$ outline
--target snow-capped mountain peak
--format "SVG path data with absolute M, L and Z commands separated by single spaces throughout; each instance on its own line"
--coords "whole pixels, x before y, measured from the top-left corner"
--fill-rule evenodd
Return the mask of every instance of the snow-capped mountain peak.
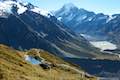
M 7 0 L 9 1 L 6 1 L 0 2 L 0 16 L 4 17 L 9 15 L 5 15 L 8 14 L 12 14 L 13 13 L 12 10 L 13 6 L 16 6 L 17 8 L 17 13 L 20 14 L 24 13 L 27 9 L 26 7 L 22 6 L 19 2 L 13 1 Z
M 70 3 L 66 4 L 62 7 L 62 10 L 66 13 L 70 12 L 71 10 L 78 9 L 74 4 Z
M 13 7 L 14 9 L 15 10 L 18 15 L 22 14 L 27 10 L 32 11 L 41 15 L 45 16 L 49 18 L 51 16 L 53 16 L 51 12 L 50 14 L 50 12 L 39 8 L 31 4 L 26 2 L 22 2 L 21 0 L 4 0 L 0 1 L 0 17 L 7 17 L 11 14 L 14 14 L 15 12 L 13 11 Z
M 65 9 L 70 9 L 76 7 L 74 4 L 70 3 L 66 4 L 63 6 Z

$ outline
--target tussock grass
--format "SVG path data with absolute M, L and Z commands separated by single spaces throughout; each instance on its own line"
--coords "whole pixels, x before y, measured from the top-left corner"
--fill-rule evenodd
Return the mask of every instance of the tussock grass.
M 95 78 L 89 79 L 91 78 L 82 77 L 82 75 L 77 73 L 72 72 L 71 70 L 58 67 L 53 68 L 49 70 L 45 70 L 38 65 L 33 65 L 30 63 L 24 60 L 24 55 L 26 54 L 30 55 L 37 56 L 41 57 L 50 62 L 56 64 L 66 64 L 70 65 L 70 64 L 51 54 L 42 50 L 39 51 L 39 53 L 35 51 L 37 50 L 35 49 L 34 49 L 24 52 L 15 50 L 12 48 L 2 45 L 0 45 L 0 80 L 95 80 Z

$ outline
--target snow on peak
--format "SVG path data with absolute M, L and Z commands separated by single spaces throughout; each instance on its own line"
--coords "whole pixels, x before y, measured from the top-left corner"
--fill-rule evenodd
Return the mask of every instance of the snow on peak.
M 62 17 L 60 17 L 56 18 L 60 21 L 62 20 Z
M 116 16 L 110 15 L 109 16 L 109 17 L 107 21 L 105 22 L 107 23 L 112 20 L 116 18 Z
M 6 1 L 0 2 L 0 16 L 5 16 L 5 14 L 12 14 L 12 8 L 15 4 L 18 9 L 17 12 L 19 14 L 25 13 L 24 12 L 28 9 L 22 5 L 18 2 L 8 0 Z
M 9 2 L 0 2 L 0 16 L 5 17 L 7 17 L 5 16 L 9 13 L 13 13 L 11 11 L 11 2 L 7 3 Z
M 24 13 L 27 9 L 26 7 L 22 6 L 21 5 L 17 3 L 18 8 L 18 12 L 17 10 L 18 14 L 20 14 Z
M 76 7 L 73 3 L 67 3 L 69 4 L 65 4 L 64 7 L 64 8 L 69 9 Z
M 72 9 L 76 8 L 75 9 L 75 10 L 78 9 L 74 4 L 70 3 L 66 4 L 56 13 L 60 13 L 60 15 L 64 15 L 62 14 L 68 15 L 68 13 L 71 17 L 73 15 L 71 13 Z
M 86 13 L 85 15 L 83 15 L 79 17 L 78 17 L 76 21 L 80 21 L 86 19 L 87 17 Z
M 64 7 L 63 5 L 64 13 L 68 13 L 72 8 L 75 8 L 75 5 L 71 3 L 67 3 L 69 4 L 65 4 Z
M 51 13 L 48 11 L 43 9 L 37 8 L 39 7 L 35 7 L 32 9 L 30 10 L 36 13 L 40 14 L 47 17 L 53 16 L 52 13 Z
M 34 7 L 32 9 L 28 9 L 27 6 L 29 4 L 27 2 L 22 2 L 21 0 L 16 1 L 16 0 L 5 0 L 5 1 L 0 1 L 0 16 L 3 17 L 5 16 L 8 17 L 8 14 L 13 14 L 12 10 L 13 6 L 16 6 L 17 9 L 17 14 L 23 14 L 27 10 L 33 11 L 34 12 L 42 15 L 47 17 L 54 16 L 52 15 L 53 14 L 47 11 L 47 10 L 44 10 L 37 7 Z M 22 3 L 21 2 L 22 2 Z M 7 15 L 6 15 L 7 14 Z
M 92 21 L 93 17 L 89 17 L 88 20 L 88 21 Z

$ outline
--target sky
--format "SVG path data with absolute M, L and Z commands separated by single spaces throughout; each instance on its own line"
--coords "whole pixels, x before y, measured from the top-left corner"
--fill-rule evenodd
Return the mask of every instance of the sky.
M 72 3 L 79 8 L 83 8 L 87 10 L 92 11 L 96 13 L 102 13 L 111 15 L 114 14 L 120 13 L 120 0 L 25 0 L 32 3 L 33 3 L 33 4 L 38 6 L 39 7 L 49 11 L 53 11 L 54 9 L 54 11 L 60 9 L 63 5 L 68 3 Z

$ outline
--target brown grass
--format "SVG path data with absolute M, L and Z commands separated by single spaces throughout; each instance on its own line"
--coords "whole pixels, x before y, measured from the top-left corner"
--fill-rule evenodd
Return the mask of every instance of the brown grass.
M 89 79 L 91 78 L 81 77 L 81 74 L 75 73 L 71 72 L 73 71 L 63 69 L 58 67 L 54 68 L 53 68 L 50 70 L 45 70 L 41 68 L 41 67 L 37 65 L 33 65 L 28 62 L 27 63 L 24 59 L 24 55 L 27 54 L 36 56 L 40 56 L 50 62 L 55 64 L 57 63 L 68 64 L 70 63 L 65 62 L 59 58 L 50 54 L 51 53 L 46 52 L 41 50 L 39 55 L 34 49 L 33 49 L 27 52 L 24 52 L 18 51 L 3 45 L 0 45 L 0 80 L 95 80 L 95 78 Z

